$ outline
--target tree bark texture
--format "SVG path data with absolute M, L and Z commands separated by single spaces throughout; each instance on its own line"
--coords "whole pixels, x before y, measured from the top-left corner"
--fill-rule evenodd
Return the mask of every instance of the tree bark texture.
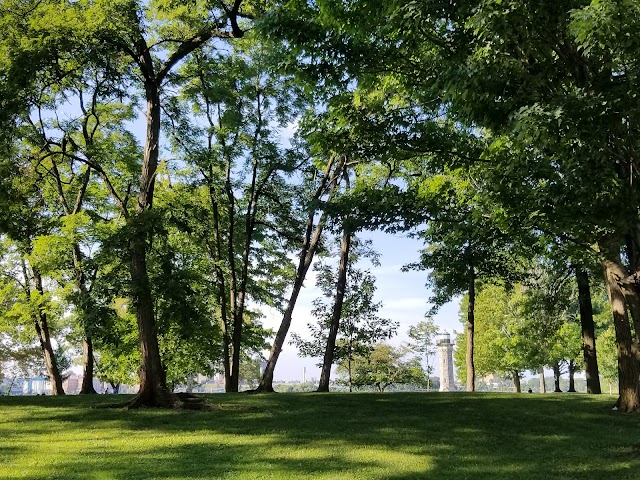
M 601 394 L 601 389 L 596 348 L 596 340 L 589 280 L 587 272 L 579 266 L 576 270 L 576 278 L 577 282 L 583 347 L 583 356 L 585 364 L 585 373 L 587 385 L 587 393 L 592 394 Z
M 342 308 L 346 287 L 349 256 L 351 241 L 351 233 L 345 229 L 342 237 L 341 246 L 341 252 L 336 290 L 336 296 L 331 319 L 330 328 L 324 355 L 319 384 L 317 392 L 328 392 L 331 372 L 331 367 L 333 363 L 337 336 L 342 312 Z
M 133 217 L 129 219 L 129 225 L 132 230 L 132 237 L 129 244 L 130 264 L 130 273 L 132 289 L 132 297 L 136 312 L 142 362 L 139 372 L 140 389 L 130 406 L 145 406 L 168 407 L 173 406 L 174 399 L 166 384 L 166 375 L 161 362 L 155 321 L 154 304 L 148 274 L 146 253 L 148 240 L 147 228 L 140 228 L 140 224 L 133 224 L 141 219 Z M 152 207 L 156 172 L 158 167 L 161 110 L 159 86 L 152 76 L 152 63 L 150 57 L 146 52 L 145 64 L 148 70 L 145 74 L 145 89 L 147 110 L 146 115 L 146 137 L 138 198 L 136 208 L 137 217 Z
M 475 377 L 474 354 L 474 339 L 475 321 L 474 317 L 475 311 L 475 271 L 473 266 L 470 266 L 469 271 L 468 302 L 468 306 L 466 328 L 466 370 L 467 374 L 466 383 L 466 389 L 469 393 L 475 391 Z
M 627 306 L 623 292 L 618 282 L 621 278 L 617 261 L 605 260 L 603 264 L 604 272 L 613 314 L 615 332 L 616 336 L 618 365 L 619 389 L 619 397 L 616 405 L 618 409 L 627 412 L 635 411 L 640 407 L 639 382 L 639 372 L 638 362 L 635 356 L 633 341 L 628 315 Z
M 131 406 L 142 405 L 146 406 L 167 407 L 174 405 L 173 397 L 166 384 L 166 376 L 160 357 L 154 313 L 154 306 L 148 276 L 146 261 L 146 242 L 143 233 L 132 239 L 130 272 L 133 290 L 132 295 L 136 313 L 136 317 L 139 335 L 142 364 L 139 370 L 140 389 Z
M 39 309 L 34 319 L 35 327 L 47 372 L 49 377 L 53 395 L 64 395 L 65 393 L 63 389 L 61 373 L 58 367 L 50 336 L 47 315 L 44 310 Z M 41 274 L 34 268 L 32 268 L 34 285 L 37 292 L 43 297 L 44 294 Z
M 544 366 L 540 366 L 539 379 L 539 389 L 541 394 L 547 393 L 546 392 L 546 385 L 544 373 Z
M 576 372 L 575 364 L 573 360 L 570 360 L 568 366 L 569 381 L 569 385 L 568 392 L 574 393 L 576 392 L 575 387 L 575 370 Z
M 83 343 L 83 378 L 81 388 L 79 394 L 96 394 L 93 384 L 93 370 L 94 366 L 93 359 L 93 346 L 91 336 L 85 336 Z
M 514 389 L 516 393 L 521 393 L 521 389 L 520 372 L 516 370 L 512 371 L 512 377 L 514 384 Z
M 558 362 L 554 362 L 552 366 L 553 367 L 554 381 L 554 393 L 562 393 L 562 391 L 560 387 L 560 381 L 561 377 L 560 366 Z

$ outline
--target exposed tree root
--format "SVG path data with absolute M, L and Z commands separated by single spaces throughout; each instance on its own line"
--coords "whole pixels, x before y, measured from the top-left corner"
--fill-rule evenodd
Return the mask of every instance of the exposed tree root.
M 621 411 L 619 412 L 628 413 L 640 412 L 640 405 L 626 406 L 621 408 L 622 404 L 622 401 L 620 395 L 612 408 L 612 410 Z
M 155 408 L 194 410 L 209 410 L 210 407 L 204 398 L 188 393 L 167 393 L 158 397 L 151 399 L 139 394 L 129 401 L 100 405 L 95 408 L 115 408 L 120 409 Z
M 258 386 L 257 388 L 251 390 L 247 390 L 241 393 L 250 394 L 255 394 L 274 393 L 278 393 L 271 387 L 262 386 Z

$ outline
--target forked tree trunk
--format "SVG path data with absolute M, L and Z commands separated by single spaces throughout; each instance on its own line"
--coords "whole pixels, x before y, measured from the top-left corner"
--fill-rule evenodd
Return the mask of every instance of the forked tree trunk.
M 589 281 L 588 275 L 586 271 L 579 267 L 576 270 L 576 278 L 578 287 L 578 291 L 582 337 L 583 343 L 583 354 L 585 365 L 585 372 L 587 387 L 587 393 L 592 394 L 601 394 L 601 389 L 597 359 L 595 330 Z
M 349 256 L 351 241 L 351 235 L 349 231 L 345 230 L 342 237 L 341 246 L 341 252 L 336 290 L 336 296 L 333 308 L 329 332 L 326 345 L 319 384 L 317 392 L 328 392 L 331 372 L 331 367 L 333 363 L 337 336 L 342 312 L 342 308 L 346 287 Z
M 238 27 L 237 16 L 243 0 L 236 0 L 231 8 L 225 12 L 231 25 L 231 33 L 208 29 L 189 39 L 180 43 L 170 55 L 159 64 L 152 56 L 151 50 L 143 35 L 144 28 L 142 24 L 138 25 L 132 48 L 123 49 L 134 61 L 139 68 L 144 84 L 146 107 L 146 135 L 137 201 L 135 208 L 135 219 L 131 216 L 125 199 L 119 197 L 105 172 L 101 168 L 97 171 L 103 178 L 112 196 L 120 208 L 121 212 L 127 219 L 132 233 L 129 243 L 131 294 L 136 313 L 142 361 L 139 371 L 140 390 L 134 399 L 126 405 L 131 408 L 141 406 L 173 407 L 177 398 L 167 387 L 166 378 L 159 352 L 152 294 L 149 282 L 146 258 L 149 231 L 145 226 L 143 214 L 152 207 L 154 197 L 155 181 L 159 158 L 161 118 L 161 101 L 160 92 L 161 86 L 173 68 L 194 51 L 198 49 L 214 36 L 221 38 L 241 38 L 244 32 Z
M 466 370 L 467 374 L 466 383 L 466 389 L 469 393 L 475 391 L 475 377 L 474 354 L 474 336 L 475 322 L 474 318 L 475 308 L 475 271 L 473 266 L 470 266 L 469 271 L 468 302 L 468 306 L 466 328 Z
M 636 411 L 640 407 L 639 382 L 639 373 L 638 362 L 635 356 L 633 346 L 633 339 L 630 326 L 626 302 L 618 281 L 622 279 L 618 271 L 619 262 L 606 259 L 603 263 L 605 278 L 608 289 L 613 315 L 617 347 L 619 387 L 619 397 L 615 407 L 626 412 Z
M 521 383 L 519 373 L 519 371 L 515 370 L 513 371 L 512 372 L 512 376 L 514 384 L 514 389 L 516 393 L 521 393 Z
M 308 271 L 311 265 L 321 238 L 324 222 L 324 213 L 321 214 L 314 229 L 314 220 L 316 209 L 309 212 L 302 248 L 299 257 L 299 261 L 292 291 L 279 328 L 273 343 L 268 361 L 258 386 L 255 392 L 274 392 L 273 383 L 275 368 L 291 324 L 294 309 Z M 331 177 L 332 160 L 330 161 L 325 171 L 321 184 L 315 192 L 314 199 L 320 199 Z M 344 156 L 334 173 L 329 192 L 330 197 L 337 186 L 336 178 L 341 174 L 345 161 Z
M 544 366 L 540 366 L 539 379 L 539 389 L 541 394 L 547 393 L 546 392 L 546 385 L 544 373 Z
M 65 393 L 63 389 L 61 373 L 59 370 L 51 341 L 47 317 L 47 315 L 41 308 L 35 316 L 34 321 L 35 327 L 47 372 L 49 376 L 53 395 L 64 395 Z M 37 270 L 32 268 L 34 284 L 36 291 L 42 296 L 44 293 L 41 275 Z

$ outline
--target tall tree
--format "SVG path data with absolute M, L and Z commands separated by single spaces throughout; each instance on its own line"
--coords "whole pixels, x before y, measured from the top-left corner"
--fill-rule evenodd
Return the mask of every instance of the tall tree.
M 347 383 L 351 392 L 351 367 L 357 356 L 366 357 L 380 340 L 392 337 L 397 329 L 397 323 L 377 315 L 382 303 L 374 301 L 375 288 L 375 279 L 369 271 L 356 268 L 354 264 L 361 254 L 369 255 L 374 252 L 367 251 L 368 247 L 354 238 L 351 242 L 351 258 L 346 261 L 344 276 L 344 293 L 339 314 L 339 322 L 335 322 L 337 294 L 336 285 L 340 282 L 344 258 L 341 254 L 337 270 L 328 264 L 321 264 L 318 268 L 317 284 L 324 294 L 325 299 L 321 298 L 314 300 L 313 314 L 317 319 L 317 323 L 308 325 L 313 339 L 307 340 L 294 332 L 292 340 L 303 356 L 322 357 L 322 367 L 328 361 L 327 351 L 331 346 L 329 370 L 332 364 L 338 363 L 343 366 L 347 375 Z M 330 372 L 327 376 L 326 389 L 318 391 L 328 391 Z M 341 250 L 344 246 L 344 235 L 341 242 Z
M 294 309 L 305 279 L 321 240 L 325 221 L 325 214 L 323 210 L 316 220 L 317 211 L 313 203 L 320 200 L 325 195 L 330 199 L 344 168 L 345 156 L 332 155 L 328 161 L 317 188 L 313 193 L 309 203 L 307 221 L 299 256 L 299 260 L 291 293 L 285 309 L 281 323 L 273 343 L 268 361 L 256 392 L 273 392 L 273 377 L 276 365 L 291 324 Z
M 172 79 L 171 73 L 179 63 L 213 39 L 224 40 L 243 36 L 244 30 L 239 26 L 243 1 L 238 0 L 229 5 L 221 1 L 201 7 L 192 6 L 188 8 L 163 2 L 140 3 L 124 0 L 115 2 L 73 2 L 62 6 L 57 2 L 37 2 L 27 13 L 30 31 L 22 35 L 52 36 L 63 48 L 60 53 L 69 61 L 73 60 L 73 47 L 82 46 L 84 56 L 79 60 L 90 59 L 105 70 L 113 62 L 122 62 L 131 82 L 141 89 L 145 107 L 145 144 L 139 166 L 137 188 L 130 184 L 124 190 L 118 191 L 111 172 L 106 169 L 104 161 L 91 150 L 75 154 L 76 146 L 71 142 L 61 145 L 62 155 L 72 155 L 92 168 L 108 188 L 115 204 L 126 221 L 129 234 L 128 248 L 131 294 L 136 312 L 142 358 L 140 373 L 140 391 L 130 405 L 170 406 L 175 401 L 167 388 L 159 351 L 152 293 L 147 266 L 147 255 L 151 238 L 149 225 L 153 220 L 150 211 L 153 204 L 155 185 L 160 153 L 162 97 Z M 77 39 L 76 44 L 63 39 Z M 131 197 L 135 197 L 134 205 L 130 205 Z
M 475 391 L 474 347 L 476 286 L 479 279 L 489 280 L 496 279 L 511 280 L 515 278 L 520 263 L 516 254 L 519 238 L 501 224 L 500 213 L 496 214 L 483 196 L 482 182 L 475 179 L 472 171 L 466 172 L 459 170 L 448 174 L 434 175 L 421 179 L 420 194 L 427 197 L 426 201 L 432 203 L 433 211 L 440 211 L 419 234 L 428 246 L 422 252 L 420 261 L 404 268 L 430 269 L 430 284 L 434 290 L 433 300 L 435 310 L 456 296 L 467 292 L 466 341 L 466 391 Z
M 356 357 L 353 362 L 352 382 L 355 387 L 362 387 L 373 386 L 380 394 L 392 385 L 408 384 L 410 385 L 424 385 L 424 373 L 417 358 L 406 358 L 407 351 L 399 347 L 394 347 L 383 343 L 376 344 L 369 354 Z M 343 363 L 339 367 L 339 372 L 345 368 Z
M 309 164 L 307 154 L 295 144 L 289 148 L 282 145 L 278 129 L 286 127 L 299 114 L 304 103 L 300 90 L 288 77 L 275 72 L 271 64 L 277 55 L 272 46 L 264 44 L 258 39 L 245 39 L 228 52 L 218 53 L 203 51 L 186 64 L 181 74 L 188 80 L 183 87 L 184 104 L 196 114 L 187 114 L 187 109 L 177 103 L 172 116 L 174 142 L 180 156 L 193 167 L 193 173 L 206 191 L 207 202 L 199 205 L 201 212 L 197 219 L 205 222 L 203 226 L 189 225 L 190 230 L 197 233 L 215 265 L 215 281 L 221 313 L 224 348 L 224 366 L 227 391 L 237 391 L 244 317 L 249 301 L 281 307 L 284 285 L 290 281 L 291 267 L 287 256 L 292 250 L 295 237 L 302 227 L 303 218 L 296 210 L 306 202 L 299 197 L 304 188 L 290 179 L 304 177 L 304 171 L 315 171 L 315 167 Z
M 352 265 L 348 265 L 344 299 L 334 346 L 332 362 L 342 365 L 347 377 L 347 384 L 352 392 L 352 367 L 357 357 L 367 357 L 379 341 L 393 336 L 397 328 L 397 322 L 377 316 L 382 304 L 374 301 L 375 288 L 375 279 L 369 271 L 359 269 Z M 318 320 L 316 324 L 309 324 L 312 340 L 306 340 L 296 333 L 292 334 L 292 341 L 303 356 L 322 357 L 325 353 L 335 308 L 335 295 L 336 273 L 329 265 L 323 264 L 319 269 L 317 282 L 327 298 L 334 302 L 327 302 L 323 299 L 315 299 L 312 313 Z
M 427 319 L 409 328 L 408 335 L 412 341 L 409 345 L 412 350 L 422 357 L 425 363 L 424 370 L 426 378 L 426 389 L 430 389 L 430 382 L 433 369 L 431 362 L 435 354 L 435 340 L 438 333 L 438 328 L 431 317 L 427 317 Z

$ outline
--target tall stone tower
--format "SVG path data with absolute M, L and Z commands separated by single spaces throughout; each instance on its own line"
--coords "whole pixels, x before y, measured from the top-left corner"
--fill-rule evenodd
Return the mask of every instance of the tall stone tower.
M 439 392 L 450 392 L 456 390 L 455 386 L 453 366 L 453 344 L 450 339 L 450 335 L 447 333 L 443 333 L 440 337 L 437 344 L 440 358 L 440 385 Z

